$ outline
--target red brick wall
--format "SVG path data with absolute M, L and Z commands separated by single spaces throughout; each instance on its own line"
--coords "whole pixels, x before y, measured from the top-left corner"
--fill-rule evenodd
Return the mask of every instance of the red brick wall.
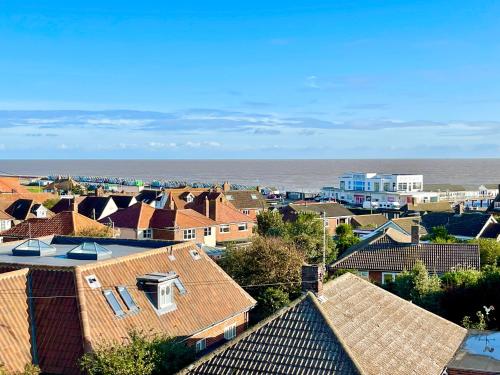
M 382 282 L 382 272 L 380 271 L 369 271 L 369 277 L 370 281 L 379 283 L 380 285 Z
M 191 337 L 187 340 L 187 344 L 191 346 L 196 344 L 197 341 L 203 338 L 207 339 L 206 340 L 206 344 L 207 348 L 221 344 L 227 341 L 224 338 L 224 328 L 233 324 L 237 324 L 237 335 L 241 334 L 247 328 L 248 322 L 248 312 L 245 312 L 238 315 L 216 325 L 198 334 Z
M 216 228 L 216 238 L 217 242 L 232 241 L 237 240 L 241 240 L 250 238 L 253 232 L 253 228 L 254 224 L 253 222 L 247 222 L 247 231 L 238 231 L 238 224 L 229 224 L 231 230 L 227 233 L 221 233 L 218 225 Z

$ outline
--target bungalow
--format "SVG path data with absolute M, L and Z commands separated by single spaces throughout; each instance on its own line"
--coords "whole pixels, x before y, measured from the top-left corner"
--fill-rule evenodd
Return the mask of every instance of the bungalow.
M 323 214 L 326 218 L 325 223 L 329 234 L 333 236 L 336 231 L 336 227 L 341 224 L 351 224 L 351 219 L 355 216 L 352 212 L 339 203 L 331 202 L 326 203 L 306 202 L 299 203 L 293 203 L 280 209 L 285 221 L 295 221 L 299 213 L 304 212 L 317 214 L 323 218 Z
M 127 208 L 118 211 L 105 218 L 101 219 L 101 223 L 109 225 L 120 230 L 119 238 L 138 239 L 160 239 L 180 241 L 195 241 L 210 246 L 215 246 L 216 242 L 216 233 L 217 223 L 209 218 L 191 209 L 170 210 L 162 209 L 156 209 L 142 202 L 139 202 Z
M 17 370 L 31 360 L 40 367 L 42 373 L 79 374 L 78 360 L 83 354 L 109 342 L 120 341 L 128 336 L 132 328 L 151 334 L 163 334 L 183 341 L 201 351 L 233 339 L 247 328 L 249 311 L 257 303 L 192 242 L 178 243 L 167 241 L 145 241 L 93 238 L 55 237 L 50 243 L 34 240 L 0 246 L 0 287 L 19 291 L 1 299 L 0 358 L 9 369 Z
M 269 205 L 266 200 L 259 191 L 255 190 L 229 190 L 224 192 L 225 198 L 237 209 L 244 214 L 249 216 L 251 219 L 256 220 L 257 216 L 260 212 L 268 209 Z
M 354 246 L 328 267 L 331 272 L 342 269 L 356 270 L 361 277 L 382 284 L 394 281 L 397 274 L 407 270 L 411 270 L 418 261 L 423 262 L 429 272 L 440 275 L 457 268 L 472 269 L 480 269 L 479 245 L 475 244 L 445 244 L 419 243 L 419 226 L 414 226 L 412 230 L 411 242 L 401 242 L 394 238 L 391 233 L 380 232 Z M 396 232 L 392 228 L 390 232 Z
M 316 295 L 310 292 L 301 297 L 290 305 L 253 327 L 235 339 L 200 359 L 179 373 L 183 375 L 230 374 L 307 374 L 312 375 L 333 374 L 348 375 L 412 374 L 441 375 L 466 336 L 466 330 L 352 274 L 347 273 L 322 285 L 318 279 L 312 281 L 304 289 L 312 285 Z
M 390 228 L 394 230 L 399 231 L 402 235 L 410 237 L 412 233 L 412 227 L 419 226 L 419 234 L 421 237 L 427 235 L 428 233 L 425 227 L 421 225 L 421 221 L 420 217 L 398 217 L 400 218 L 395 218 L 378 227 L 376 230 L 368 234 L 363 238 L 367 238 L 374 234 L 382 233 L 386 231 Z

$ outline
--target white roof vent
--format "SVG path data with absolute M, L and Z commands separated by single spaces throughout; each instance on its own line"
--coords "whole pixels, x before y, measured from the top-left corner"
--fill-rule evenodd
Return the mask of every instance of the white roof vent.
M 196 250 L 190 250 L 189 252 L 191 256 L 194 260 L 200 260 L 201 258 L 201 257 L 200 253 Z
M 97 289 L 101 287 L 101 285 L 99 281 L 95 275 L 93 274 L 91 275 L 85 276 L 85 278 L 87 282 L 91 289 Z

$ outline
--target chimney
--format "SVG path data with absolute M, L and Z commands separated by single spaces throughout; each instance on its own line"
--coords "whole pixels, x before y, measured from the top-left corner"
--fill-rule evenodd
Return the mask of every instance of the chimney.
M 102 197 L 104 194 L 104 190 L 102 186 L 98 186 L 95 191 L 95 196 L 98 197 Z
M 412 225 L 411 230 L 411 242 L 414 246 L 415 245 L 420 243 L 420 225 Z
M 76 197 L 73 197 L 75 198 L 69 200 L 70 206 L 70 211 L 75 212 L 79 211 L 78 210 L 78 205 L 76 199 Z
M 204 207 L 204 213 L 206 217 L 210 217 L 210 203 L 208 199 L 208 196 L 205 196 Z
M 228 181 L 227 181 L 223 183 L 223 188 L 222 186 L 223 192 L 227 192 L 231 190 L 231 187 Z
M 318 264 L 314 265 L 304 264 L 302 267 L 302 292 L 306 293 L 310 291 L 318 296 L 322 295 L 323 289 L 323 266 Z

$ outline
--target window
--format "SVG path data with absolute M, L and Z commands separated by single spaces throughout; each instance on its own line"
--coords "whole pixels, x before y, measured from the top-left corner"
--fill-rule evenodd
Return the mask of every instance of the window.
M 224 337 L 226 340 L 230 340 L 236 337 L 236 324 L 233 324 L 229 326 L 224 328 Z
M 250 211 L 251 210 L 245 209 L 243 209 L 242 212 L 243 214 L 248 215 L 249 215 Z
M 195 229 L 185 229 L 183 232 L 183 239 L 186 240 L 191 240 L 196 238 L 196 233 Z
M 101 285 L 99 281 L 95 275 L 93 274 L 85 277 L 85 278 L 91 289 L 97 289 L 101 287 Z
M 10 228 L 8 228 L 9 221 L 5 220 L 0 220 L 0 231 L 6 230 Z
M 230 229 L 230 226 L 225 224 L 222 225 L 221 224 L 219 228 L 220 232 L 221 233 L 229 233 Z
M 112 290 L 104 290 L 103 293 L 108 303 L 112 309 L 116 316 L 121 317 L 125 315 L 121 307 Z
M 387 273 L 383 272 L 382 275 L 382 284 L 385 284 L 394 282 L 397 275 L 397 273 Z
M 369 272 L 367 271 L 358 271 L 358 273 L 359 277 L 360 277 L 367 280 L 369 279 Z
M 158 308 L 161 309 L 169 307 L 172 303 L 173 302 L 171 288 L 170 282 L 166 284 L 158 286 Z
M 129 292 L 127 288 L 123 286 L 119 286 L 118 285 L 117 290 L 122 300 L 130 311 L 133 312 L 138 311 L 138 307 Z
M 151 228 L 148 228 L 143 231 L 142 237 L 145 239 L 152 239 L 153 237 L 153 232 Z
M 323 220 L 324 226 L 326 228 L 330 227 L 329 226 L 329 219 L 325 219 L 327 220 Z
M 241 231 L 246 231 L 247 229 L 247 223 L 239 223 L 238 226 L 238 230 Z
M 176 286 L 178 290 L 180 295 L 185 295 L 187 293 L 187 289 L 186 291 L 185 287 L 179 278 L 176 278 L 174 281 L 174 285 Z
M 206 339 L 205 338 L 198 340 L 196 343 L 196 352 L 200 352 L 206 349 Z
M 257 200 L 258 199 L 257 195 L 253 194 L 251 194 L 251 197 L 253 200 Z
M 207 227 L 205 228 L 204 229 L 204 235 L 205 237 L 213 235 L 212 234 L 212 227 Z
M 189 194 L 186 198 L 186 202 L 189 203 L 193 202 L 194 198 L 193 195 Z
M 190 250 L 189 252 L 191 256 L 194 260 L 200 260 L 201 258 L 201 256 L 199 252 L 195 250 Z

